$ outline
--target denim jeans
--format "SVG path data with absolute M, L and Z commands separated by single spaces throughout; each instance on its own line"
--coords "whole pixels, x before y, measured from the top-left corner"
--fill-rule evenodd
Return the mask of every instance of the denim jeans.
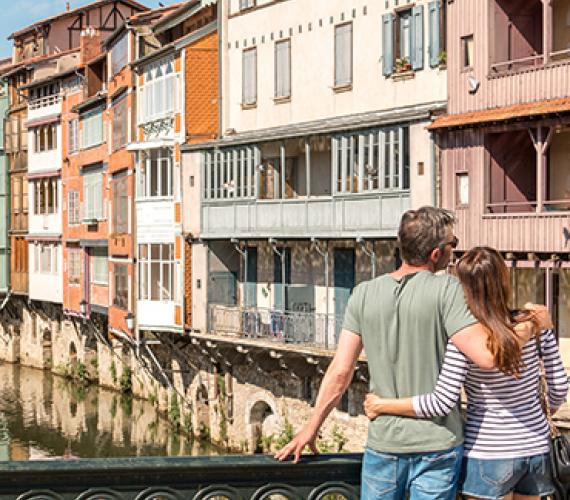
M 401 454 L 381 453 L 367 448 L 364 455 L 361 486 L 361 499 L 366 500 L 380 499 L 385 500 L 400 500 L 405 498 L 408 492 L 411 500 L 455 500 L 463 454 L 463 444 L 459 446 L 445 451 L 424 453 Z

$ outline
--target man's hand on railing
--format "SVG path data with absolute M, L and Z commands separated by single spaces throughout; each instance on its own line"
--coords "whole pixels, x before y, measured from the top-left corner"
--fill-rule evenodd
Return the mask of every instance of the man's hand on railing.
M 306 445 L 309 447 L 313 454 L 318 454 L 318 450 L 316 444 L 317 433 L 308 428 L 304 428 L 286 445 L 280 450 L 275 453 L 274 458 L 280 461 L 286 460 L 289 456 L 294 455 L 293 463 L 298 463 L 301 454 Z

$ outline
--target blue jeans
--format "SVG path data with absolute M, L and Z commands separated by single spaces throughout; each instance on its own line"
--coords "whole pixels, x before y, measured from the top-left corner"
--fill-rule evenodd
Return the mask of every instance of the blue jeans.
M 367 448 L 364 454 L 361 487 L 361 499 L 366 500 L 378 499 L 387 500 L 403 500 L 408 492 L 411 500 L 455 500 L 463 454 L 463 444 L 454 448 L 439 452 L 400 454 L 381 453 Z
M 521 458 L 501 459 L 480 459 L 467 456 L 463 460 L 461 492 L 465 495 L 488 499 L 499 499 L 512 492 L 527 496 L 546 496 L 555 492 L 552 482 L 550 460 L 549 454 Z

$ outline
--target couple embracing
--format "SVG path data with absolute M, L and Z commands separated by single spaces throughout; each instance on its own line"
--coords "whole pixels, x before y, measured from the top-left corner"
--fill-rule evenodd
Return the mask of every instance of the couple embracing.
M 457 263 L 456 276 L 434 274 L 446 268 L 458 240 L 453 234 L 454 218 L 450 212 L 432 207 L 424 207 L 403 214 L 398 235 L 403 265 L 396 271 L 361 284 L 355 288 L 346 310 L 343 329 L 335 355 L 323 379 L 311 419 L 299 434 L 275 456 L 282 461 L 292 454 L 296 462 L 306 444 L 316 453 L 315 441 L 318 429 L 350 384 L 356 362 L 363 348 L 367 356 L 370 375 L 370 392 L 365 402 L 365 410 L 370 422 L 362 472 L 361 495 L 363 499 L 454 499 L 457 491 L 469 498 L 531 500 L 553 493 L 549 460 L 549 427 L 541 407 L 538 389 L 538 349 L 542 351 L 548 386 L 548 399 L 553 410 L 565 401 L 568 384 L 548 314 L 544 307 L 528 305 L 528 310 L 514 311 L 507 306 L 510 294 L 508 271 L 500 254 L 491 248 L 477 247 L 465 253 Z M 462 386 L 468 396 L 467 423 L 463 424 L 458 405 Z

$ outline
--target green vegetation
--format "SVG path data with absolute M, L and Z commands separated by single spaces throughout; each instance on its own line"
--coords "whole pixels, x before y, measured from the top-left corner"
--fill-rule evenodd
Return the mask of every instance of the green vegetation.
M 124 365 L 119 383 L 121 392 L 127 394 L 132 394 L 132 373 L 130 367 Z

